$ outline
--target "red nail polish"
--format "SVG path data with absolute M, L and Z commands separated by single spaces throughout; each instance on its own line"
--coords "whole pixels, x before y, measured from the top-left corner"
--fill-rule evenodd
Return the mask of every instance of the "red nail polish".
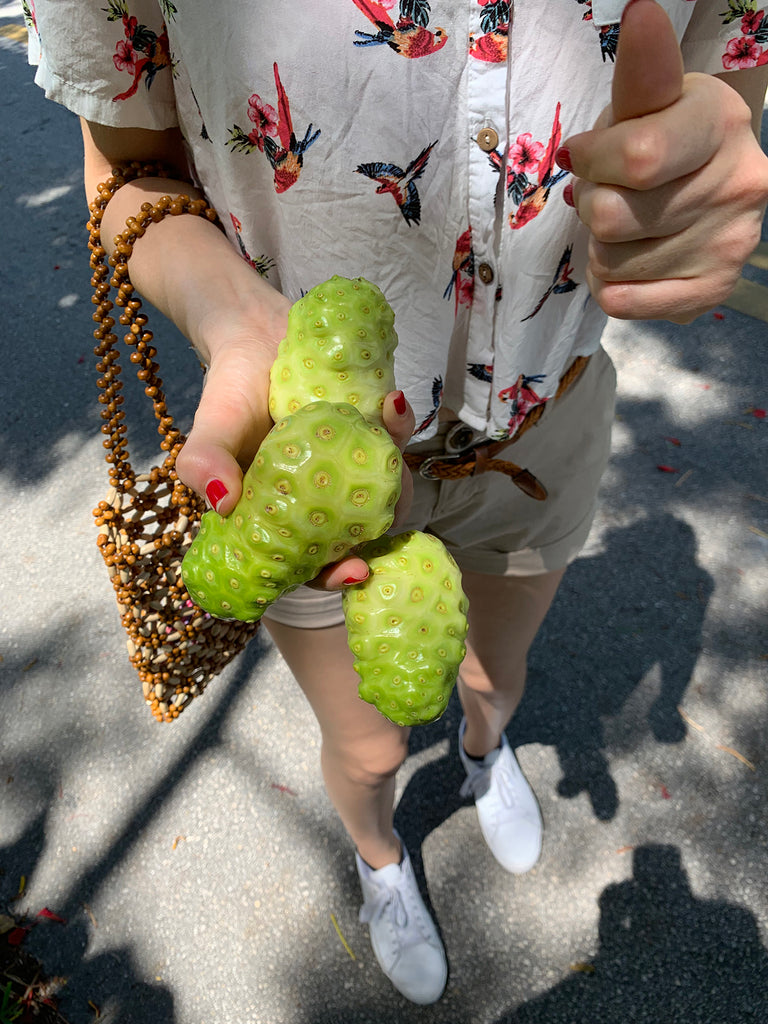
M 216 510 L 219 503 L 227 496 L 228 491 L 223 482 L 217 479 L 212 479 L 206 486 L 205 491 L 207 499 L 212 508 Z
M 395 394 L 393 402 L 397 415 L 404 415 L 407 407 L 404 392 L 400 391 Z
M 367 577 L 360 579 L 353 577 L 349 577 L 343 580 L 343 585 L 353 585 L 358 584 L 364 582 Z
M 564 201 L 568 206 L 573 207 L 575 206 L 573 195 L 573 182 L 568 182 L 565 187 L 563 191 L 563 197 Z
M 569 171 L 573 171 L 570 153 L 566 147 L 561 147 L 556 151 L 555 158 L 556 163 L 564 170 Z

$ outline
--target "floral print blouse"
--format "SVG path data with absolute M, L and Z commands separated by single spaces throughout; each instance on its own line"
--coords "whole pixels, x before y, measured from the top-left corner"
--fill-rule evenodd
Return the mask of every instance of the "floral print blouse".
M 596 350 L 605 319 L 585 286 L 587 232 L 561 196 L 569 175 L 555 164 L 555 152 L 567 135 L 589 129 L 609 100 L 622 0 L 295 0 L 26 0 L 31 62 L 38 64 L 36 80 L 49 97 L 89 120 L 118 127 L 181 128 L 198 178 L 243 259 L 292 300 L 334 273 L 366 277 L 382 289 L 395 310 L 398 335 L 395 376 L 417 413 L 417 440 L 430 437 L 441 404 L 454 411 L 470 426 L 495 438 L 512 436 L 530 407 L 548 401 L 573 358 Z M 755 0 L 663 0 L 681 39 L 687 70 L 716 73 L 768 62 L 768 16 Z

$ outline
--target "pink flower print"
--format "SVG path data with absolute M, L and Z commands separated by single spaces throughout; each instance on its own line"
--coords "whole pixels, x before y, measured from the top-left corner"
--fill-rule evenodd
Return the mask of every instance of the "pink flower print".
M 746 35 L 729 41 L 722 59 L 723 65 L 727 70 L 742 69 L 765 65 L 768 56 L 761 46 L 756 43 L 754 37 Z
M 511 145 L 509 151 L 509 163 L 511 170 L 517 173 L 524 173 L 537 170 L 545 148 L 541 142 L 532 142 L 532 133 L 527 132 L 517 136 L 516 142 Z
M 264 148 L 264 138 L 268 136 L 274 138 L 278 135 L 278 115 L 275 108 L 261 100 L 259 96 L 255 94 L 248 99 L 248 118 L 258 126 L 248 134 L 248 138 L 263 152 Z
M 131 41 L 127 39 L 117 42 L 116 51 L 113 56 L 113 60 L 115 67 L 118 71 L 124 71 L 133 72 L 137 58 L 136 52 Z

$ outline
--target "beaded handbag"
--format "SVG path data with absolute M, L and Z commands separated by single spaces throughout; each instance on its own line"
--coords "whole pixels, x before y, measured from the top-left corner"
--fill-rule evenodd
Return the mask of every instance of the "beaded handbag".
M 91 204 L 89 224 L 94 312 L 99 398 L 110 485 L 107 494 L 93 511 L 99 531 L 97 542 L 111 579 L 126 632 L 129 658 L 141 680 L 144 698 L 157 721 L 172 721 L 247 644 L 256 632 L 259 624 L 222 621 L 211 617 L 191 601 L 181 578 L 180 565 L 206 506 L 202 499 L 178 480 L 174 464 L 185 440 L 168 411 L 151 331 L 128 276 L 128 263 L 136 240 L 149 225 L 168 216 L 190 214 L 216 221 L 216 214 L 203 199 L 164 196 L 153 204 L 146 202 L 136 218 L 130 218 L 109 260 L 100 238 L 101 219 L 109 200 L 124 183 L 141 176 L 166 177 L 158 166 L 134 164 L 114 171 Z M 119 323 L 126 328 L 125 341 L 147 397 L 151 400 L 165 458 L 146 473 L 136 474 L 131 465 L 127 445 L 118 344 L 112 306 L 120 307 Z M 110 300 L 111 288 L 116 288 L 114 303 Z

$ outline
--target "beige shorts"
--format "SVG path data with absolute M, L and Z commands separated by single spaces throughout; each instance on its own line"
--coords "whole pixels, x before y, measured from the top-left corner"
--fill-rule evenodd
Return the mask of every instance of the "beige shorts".
M 514 444 L 503 450 L 499 456 L 530 470 L 545 486 L 549 495 L 543 502 L 532 499 L 515 486 L 506 475 L 492 471 L 458 480 L 431 480 L 414 473 L 414 499 L 407 521 L 399 525 L 396 530 L 416 529 L 433 533 L 443 541 L 461 568 L 485 574 L 517 576 L 539 575 L 566 567 L 579 554 L 591 529 L 600 481 L 608 460 L 617 381 L 613 364 L 603 349 L 597 350 L 580 377 L 562 398 L 548 406 L 545 415 Z M 318 628 L 343 623 L 340 592 L 329 593 L 303 586 L 279 599 L 264 616 L 295 627 Z M 438 436 L 410 447 L 409 451 L 443 454 L 447 437 L 456 421 L 441 422 Z

